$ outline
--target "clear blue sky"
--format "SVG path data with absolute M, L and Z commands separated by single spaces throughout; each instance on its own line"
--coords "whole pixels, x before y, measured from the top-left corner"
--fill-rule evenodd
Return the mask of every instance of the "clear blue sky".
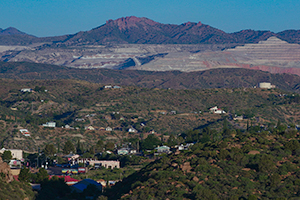
M 37 36 L 52 36 L 68 34 L 73 34 L 80 31 L 86 31 L 104 24 L 106 20 L 129 16 L 145 17 L 161 23 L 174 24 L 179 24 L 190 21 L 193 22 L 201 22 L 222 30 L 226 32 L 235 32 L 243 29 L 266 30 L 270 30 L 276 32 L 289 29 L 300 29 L 300 0 L 150 0 L 48 0 L 0 0 L 0 28 L 14 27 L 24 32 Z

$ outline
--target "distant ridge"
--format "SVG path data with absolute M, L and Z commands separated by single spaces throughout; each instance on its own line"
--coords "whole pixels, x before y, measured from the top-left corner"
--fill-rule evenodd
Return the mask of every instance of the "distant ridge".
M 53 37 L 38 38 L 33 36 L 30 36 L 14 28 L 9 28 L 4 30 L 0 29 L 0 44 L 6 44 L 10 45 L 21 44 L 23 45 L 42 42 L 54 42 L 55 44 L 72 45 L 83 45 L 114 44 L 167 44 L 219 44 L 232 43 L 236 44 L 257 43 L 270 37 L 275 36 L 290 43 L 300 43 L 300 30 L 288 30 L 277 33 L 266 31 L 244 30 L 233 33 L 228 33 L 200 22 L 197 23 L 189 22 L 178 25 L 172 24 L 163 24 L 144 17 L 139 18 L 134 16 L 124 17 L 114 20 L 109 20 L 104 24 L 89 31 L 82 31 L 72 35 L 68 35 Z M 5 37 L 2 36 L 11 36 L 11 40 Z
M 26 35 L 26 33 L 22 32 L 15 28 L 11 27 L 8 28 L 3 30 L 4 29 L 0 29 L 0 35 Z

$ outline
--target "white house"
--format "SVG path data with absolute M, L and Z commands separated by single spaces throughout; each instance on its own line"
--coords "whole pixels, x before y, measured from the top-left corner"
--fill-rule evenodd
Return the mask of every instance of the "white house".
M 56 122 L 45 122 L 47 123 L 42 125 L 45 127 L 51 127 L 55 128 L 56 126 Z
M 22 160 L 23 158 L 23 151 L 18 149 L 8 149 L 2 148 L 1 150 L 0 148 L 0 153 L 3 154 L 5 150 L 6 151 L 10 151 L 12 156 L 12 158 L 16 159 L 17 160 Z
M 32 89 L 30 88 L 23 88 L 22 87 L 21 92 L 25 92 L 23 93 L 28 92 L 32 92 Z
M 210 111 L 211 112 L 216 114 L 220 114 L 227 113 L 225 111 L 221 109 L 216 106 L 213 107 L 209 109 Z
M 107 126 L 105 130 L 108 131 L 112 131 L 113 129 L 112 128 L 108 126 L 108 128 Z
M 95 130 L 95 128 L 94 127 L 90 125 L 90 126 L 85 127 L 86 130 Z
M 24 136 L 29 137 L 30 135 L 29 131 L 26 129 L 21 129 L 19 130 Z
M 132 127 L 128 129 L 128 132 L 132 133 L 136 133 L 138 131 Z

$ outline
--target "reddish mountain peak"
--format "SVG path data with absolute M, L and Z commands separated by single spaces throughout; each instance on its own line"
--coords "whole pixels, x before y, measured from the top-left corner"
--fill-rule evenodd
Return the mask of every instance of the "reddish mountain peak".
M 158 24 L 160 24 L 159 23 L 144 17 L 141 18 L 133 16 L 128 16 L 130 17 L 124 17 L 114 20 L 109 20 L 105 23 L 108 24 L 113 24 L 118 26 L 120 30 L 125 29 L 127 29 L 133 27 L 137 27 L 137 24 L 145 25 L 149 25 L 152 26 Z

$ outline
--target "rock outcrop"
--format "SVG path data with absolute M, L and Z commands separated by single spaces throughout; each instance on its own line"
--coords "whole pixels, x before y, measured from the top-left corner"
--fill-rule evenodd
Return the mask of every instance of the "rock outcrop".
M 7 182 L 11 182 L 13 180 L 13 176 L 11 172 L 11 170 L 9 166 L 5 161 L 4 163 L 1 157 L 0 158 L 0 175 L 2 179 L 3 179 Z

